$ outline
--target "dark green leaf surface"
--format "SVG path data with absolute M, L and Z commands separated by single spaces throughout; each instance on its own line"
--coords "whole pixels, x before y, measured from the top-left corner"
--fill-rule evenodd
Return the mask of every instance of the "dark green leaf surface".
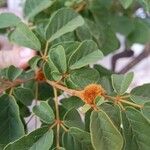
M 85 40 L 87 41 L 83 41 L 75 51 L 74 49 L 74 51 L 70 57 L 69 62 L 68 62 L 71 70 L 72 69 L 77 69 L 85 66 L 89 64 L 94 63 L 102 58 L 103 56 L 102 52 L 98 49 L 97 45 L 94 41 L 90 40 Z
M 41 49 L 41 45 L 40 42 L 33 32 L 24 24 L 23 23 L 20 23 L 16 26 L 15 30 L 11 33 L 10 38 L 11 41 L 19 45 L 30 48 L 34 50 L 40 51 L 39 50 Z
M 138 43 L 145 44 L 147 42 L 149 42 L 150 38 L 150 25 L 148 24 L 144 21 L 140 19 L 135 19 L 134 22 L 134 27 L 135 27 L 133 31 L 127 36 L 129 37 L 127 37 L 130 44 L 134 43 Z
M 100 108 L 101 109 L 106 113 L 113 123 L 118 129 L 119 131 L 120 129 L 121 121 L 121 117 L 119 116 L 121 116 L 120 112 L 120 108 L 116 105 L 114 106 L 111 104 L 105 103 L 101 105 Z
M 9 143 L 10 142 L 12 142 L 17 139 L 24 135 L 24 130 L 23 125 L 20 118 L 19 113 L 19 108 L 14 98 L 13 97 L 6 94 L 5 94 L 1 96 L 0 97 L 0 144 L 5 145 Z
M 23 70 L 19 68 L 13 67 L 15 66 L 11 66 L 9 68 L 8 67 L 7 76 L 9 80 L 13 80 L 17 79 L 18 76 L 19 78 L 19 74 L 20 76 Z
M 41 0 L 43 1 L 39 0 L 26 0 L 24 10 L 25 16 L 29 19 L 30 19 L 36 15 L 40 12 L 51 6 L 55 1 L 56 0 Z
M 61 99 L 61 102 L 62 106 L 68 110 L 70 110 L 72 108 L 76 108 L 76 109 L 82 106 L 84 103 L 80 98 L 73 96 L 72 96 L 68 98 Z
M 65 73 L 67 70 L 66 57 L 64 48 L 60 45 L 58 46 L 57 47 L 50 50 L 49 54 L 49 58 L 53 63 L 56 67 L 60 73 Z
M 110 119 L 106 114 L 106 113 L 101 110 L 98 112 L 93 111 L 91 115 L 90 129 L 91 133 L 92 144 L 95 150 L 121 150 L 123 146 L 123 139 L 120 133 L 117 129 L 113 124 Z
M 39 56 L 35 56 L 31 58 L 28 63 L 32 69 L 36 69 L 38 66 L 37 67 L 39 60 L 40 62 L 41 57 Z
M 146 102 L 143 107 L 142 110 L 143 115 L 148 119 L 150 120 L 150 102 Z
M 126 144 L 124 149 L 127 150 L 132 149 L 145 150 L 149 150 L 150 146 L 149 138 L 148 138 L 150 135 L 150 122 L 144 118 L 144 116 L 137 110 L 133 108 L 130 107 L 126 109 L 125 113 L 122 118 L 123 122 L 123 131 L 125 138 Z
M 47 128 L 43 127 L 43 128 L 38 129 L 34 131 L 29 134 L 24 136 L 18 140 L 12 143 L 11 143 L 7 146 L 6 146 L 4 150 L 49 150 L 51 148 L 53 141 L 53 131 Z
M 136 87 L 133 89 L 132 90 L 130 94 L 131 96 L 130 97 L 135 103 L 144 104 L 146 102 L 150 101 L 150 84 L 144 84 L 144 85 Z
M 121 95 L 125 93 L 131 83 L 133 79 L 133 73 L 131 72 L 129 73 L 128 73 L 124 75 L 120 75 L 114 74 L 111 76 L 112 80 L 112 84 L 115 91 L 117 93 Z
M 89 133 L 77 128 L 72 127 L 72 128 L 69 129 L 69 131 L 64 133 L 62 138 L 63 142 L 62 140 L 63 147 L 67 150 L 71 150 L 69 149 L 74 150 L 93 150 L 92 146 L 91 145 L 90 135 Z
M 1 13 L 0 16 L 0 29 L 3 28 L 12 27 L 16 26 L 19 22 L 21 22 L 20 18 L 11 13 Z
M 19 87 L 17 89 L 16 87 L 13 91 L 14 96 L 25 105 L 31 105 L 32 102 L 34 98 L 34 95 L 31 89 Z
M 40 105 L 36 106 L 34 106 L 33 111 L 35 114 L 36 115 L 44 122 L 48 124 L 54 123 L 53 122 L 55 118 L 55 117 L 54 113 L 52 109 L 48 104 L 49 103 L 42 101 L 44 102 L 40 102 Z
M 80 115 L 78 111 L 77 110 L 73 108 L 72 110 L 72 108 L 68 111 L 67 112 L 64 117 L 63 120 L 65 125 L 69 127 L 76 127 L 82 129 L 84 129 L 84 125 Z
M 93 83 L 97 83 L 99 80 L 99 74 L 95 69 L 89 68 L 82 68 L 77 70 L 71 71 L 71 72 L 69 76 L 68 77 L 65 82 L 66 82 L 67 86 L 69 86 L 71 88 L 82 89 L 89 84 Z
M 83 25 L 84 23 L 84 22 L 83 18 L 71 9 L 67 8 L 62 8 L 52 15 L 52 16 L 49 23 L 48 24 L 46 28 L 46 37 L 49 42 L 50 42 L 69 32 L 71 32 L 77 28 L 78 27 Z

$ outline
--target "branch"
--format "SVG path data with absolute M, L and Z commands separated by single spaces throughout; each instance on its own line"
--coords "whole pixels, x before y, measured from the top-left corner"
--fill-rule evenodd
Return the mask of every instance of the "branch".
M 145 58 L 149 56 L 150 54 L 150 43 L 146 44 L 146 45 L 142 53 L 140 54 L 128 64 L 122 69 L 118 72 L 121 74 L 126 73 L 128 71 L 140 62 Z

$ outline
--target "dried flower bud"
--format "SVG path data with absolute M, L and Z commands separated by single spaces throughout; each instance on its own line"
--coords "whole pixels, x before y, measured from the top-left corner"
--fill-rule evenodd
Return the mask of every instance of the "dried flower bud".
M 97 96 L 103 96 L 101 95 L 105 94 L 105 90 L 103 89 L 101 85 L 95 84 L 89 84 L 89 85 L 85 87 L 83 91 L 81 91 L 81 95 L 80 98 L 84 100 L 86 103 L 90 104 L 94 104 L 94 101 Z
M 43 72 L 40 68 L 37 72 L 36 70 L 36 75 L 35 79 L 38 81 L 42 81 L 45 80 L 45 77 Z

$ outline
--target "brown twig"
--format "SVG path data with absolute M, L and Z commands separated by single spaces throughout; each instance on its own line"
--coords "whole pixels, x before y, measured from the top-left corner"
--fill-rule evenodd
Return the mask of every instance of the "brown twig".
M 66 92 L 70 95 L 79 97 L 80 93 L 80 91 L 78 91 L 71 89 L 67 89 L 69 88 L 62 86 L 64 85 L 61 85 L 58 83 L 54 81 L 46 80 L 47 83 L 56 88 Z
M 142 53 L 140 54 L 133 60 L 122 69 L 118 72 L 122 74 L 127 72 L 128 71 L 140 62 L 145 58 L 149 56 L 150 54 L 150 43 L 146 44 L 146 45 Z

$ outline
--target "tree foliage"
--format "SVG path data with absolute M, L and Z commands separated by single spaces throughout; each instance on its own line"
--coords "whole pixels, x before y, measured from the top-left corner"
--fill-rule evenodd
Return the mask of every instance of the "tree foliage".
M 24 8 L 24 13 L 27 24 L 13 14 L 9 13 L 0 14 L 0 29 L 4 29 L 7 33 L 10 41 L 19 45 L 33 49 L 39 53 L 28 62 L 29 67 L 26 71 L 12 66 L 0 70 L 0 150 L 47 150 L 51 149 L 68 150 L 150 150 L 150 144 L 149 140 L 150 134 L 150 83 L 135 88 L 128 92 L 128 88 L 133 80 L 133 73 L 121 74 L 116 74 L 95 63 L 104 57 L 119 48 L 119 42 L 116 33 L 119 33 L 125 36 L 128 48 L 135 42 L 146 44 L 150 39 L 150 21 L 148 17 L 142 18 L 136 15 L 138 8 L 143 9 L 145 16 L 149 14 L 150 4 L 149 0 L 57 0 L 26 0 Z M 32 120 L 32 115 L 39 118 L 41 122 L 41 127 L 29 133 L 27 129 L 27 123 L 25 123 L 25 117 L 30 116 Z M 36 101 L 35 105 L 30 112 L 28 108 L 33 102 Z

